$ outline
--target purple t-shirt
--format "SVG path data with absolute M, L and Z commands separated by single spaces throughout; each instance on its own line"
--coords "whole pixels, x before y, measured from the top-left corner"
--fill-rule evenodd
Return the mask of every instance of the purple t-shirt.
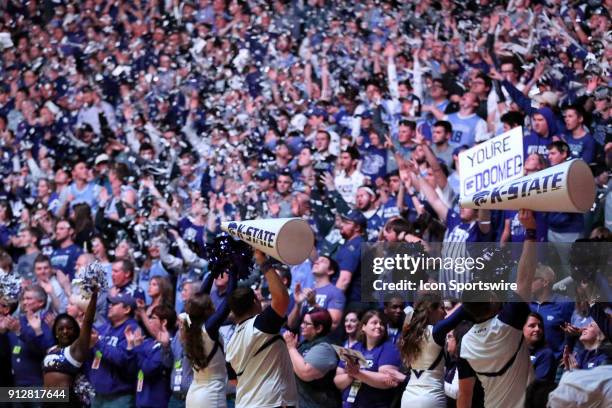
M 343 408 L 356 408 L 360 407 L 373 408 L 388 408 L 390 405 L 394 396 L 394 389 L 389 389 L 385 390 L 372 387 L 364 383 L 362 383 L 353 403 L 346 402 L 351 388 L 350 384 L 342 393 Z M 367 362 L 367 371 L 378 372 L 379 367 L 387 365 L 395 366 L 399 368 L 401 364 L 400 356 L 398 348 L 391 341 L 387 341 L 371 350 L 367 350 L 366 346 L 360 342 L 355 344 L 350 348 L 360 351 L 364 356 Z M 344 361 L 340 360 L 339 366 L 343 368 L 346 367 Z
M 319 307 L 326 309 L 333 309 L 344 310 L 345 302 L 345 297 L 343 292 L 338 288 L 334 285 L 330 283 L 328 285 L 315 289 L 316 298 L 316 302 Z

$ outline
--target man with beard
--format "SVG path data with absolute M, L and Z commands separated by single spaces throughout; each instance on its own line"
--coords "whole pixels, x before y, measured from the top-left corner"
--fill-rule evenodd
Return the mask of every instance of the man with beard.
M 376 193 L 368 186 L 362 186 L 358 188 L 356 196 L 355 208 L 363 214 L 367 220 L 367 226 L 366 233 L 368 241 L 372 242 L 376 241 L 381 230 L 384 224 L 382 208 L 376 204 Z
M 342 171 L 335 177 L 334 182 L 335 187 L 346 203 L 353 207 L 355 204 L 357 189 L 364 184 L 365 177 L 357 168 L 360 155 L 358 151 L 355 147 L 349 147 L 341 152 L 339 164 Z
M 452 151 L 453 151 L 449 144 L 450 137 L 452 136 L 452 125 L 447 121 L 438 121 L 433 125 L 432 136 L 432 140 L 431 149 L 436 157 L 444 161 L 447 167 L 451 167 L 453 163 Z
M 318 306 L 329 311 L 332 321 L 331 330 L 335 330 L 338 326 L 342 318 L 345 304 L 345 297 L 342 291 L 332 284 L 331 280 L 333 276 L 338 274 L 339 270 L 338 264 L 330 257 L 322 255 L 313 263 L 312 271 L 315 281 L 314 288 L 305 288 L 297 287 L 293 294 L 295 301 L 295 306 L 288 317 L 288 327 L 297 327 L 300 320 L 305 310 L 303 306 L 312 307 Z M 306 301 L 309 305 L 303 305 Z
M 361 254 L 361 245 L 364 241 L 364 234 L 367 228 L 367 221 L 363 214 L 356 210 L 352 210 L 342 216 L 341 230 L 340 232 L 345 241 L 333 258 L 339 264 L 340 273 L 335 285 L 344 292 L 348 303 L 347 309 L 352 310 L 360 310 L 368 306 L 361 301 L 361 272 L 360 268 Z

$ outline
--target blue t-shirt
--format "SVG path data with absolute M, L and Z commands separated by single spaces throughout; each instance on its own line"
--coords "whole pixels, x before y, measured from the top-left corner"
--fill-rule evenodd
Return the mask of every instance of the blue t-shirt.
M 504 220 L 510 220 L 510 242 L 516 243 L 520 243 L 524 242 L 525 234 L 525 230 L 518 217 L 518 211 L 514 210 L 504 210 Z M 537 212 L 535 213 L 536 223 L 536 236 L 537 242 L 545 242 L 547 232 L 546 213 Z
M 586 135 L 581 138 L 575 138 L 571 135 L 565 135 L 563 138 L 568 145 L 570 150 L 570 156 L 573 158 L 583 159 L 586 163 L 590 163 L 594 161 L 595 157 L 596 149 L 596 144 L 595 140 L 591 134 L 587 133 Z
M 452 209 L 448 209 L 446 221 L 447 231 L 444 240 L 447 243 L 454 242 L 458 243 L 471 242 L 478 242 L 482 241 L 482 237 L 483 235 L 476 221 L 468 223 L 462 221 L 459 214 Z
M 187 242 L 197 243 L 198 248 L 204 248 L 205 244 L 206 235 L 205 231 L 206 227 L 204 226 L 195 225 L 188 217 L 184 217 L 179 221 L 178 226 L 181 237 Z
M 552 350 L 549 347 L 544 346 L 530 350 L 530 356 L 531 362 L 534 367 L 535 374 L 537 380 L 551 381 L 555 380 L 558 362 Z
M 562 329 L 562 324 L 571 322 L 574 307 L 574 303 L 569 299 L 554 293 L 549 301 L 539 304 L 536 302 L 530 302 L 530 309 L 542 315 L 545 337 L 548 345 L 552 350 L 556 358 L 560 359 L 563 351 L 563 347 L 565 343 L 565 334 Z
M 453 132 L 450 141 L 451 145 L 459 146 L 466 145 L 472 147 L 475 143 L 477 123 L 484 120 L 475 113 L 467 117 L 461 117 L 458 112 L 448 115 L 448 121 L 451 123 Z
M 387 150 L 383 148 L 379 148 L 372 146 L 370 146 L 362 151 L 362 159 L 361 172 L 373 182 L 379 177 L 383 177 L 386 175 L 387 159 Z
M 316 302 L 319 307 L 326 309 L 331 309 L 344 310 L 345 302 L 346 302 L 344 293 L 334 285 L 330 283 L 331 284 L 315 289 Z
M 547 227 L 551 230 L 558 233 L 571 233 L 582 232 L 584 229 L 584 215 L 580 213 L 552 212 L 548 212 L 546 215 Z
M 72 279 L 74 279 L 76 262 L 78 258 L 83 252 L 79 246 L 73 244 L 65 248 L 58 248 L 54 250 L 50 258 L 52 267 L 60 270 Z
M 339 248 L 338 252 L 335 256 L 335 259 L 339 266 L 339 271 L 346 270 L 352 273 L 352 276 L 350 284 L 346 292 L 346 297 L 348 302 L 356 301 L 361 301 L 361 273 L 360 269 L 361 253 L 361 244 L 363 243 L 363 239 L 360 235 L 346 242 L 346 243 Z
M 371 217 L 367 219 L 367 232 L 368 238 L 367 236 L 369 242 L 373 242 L 377 241 L 379 236 L 380 232 L 384 226 L 385 222 L 382 216 L 383 212 L 381 209 L 378 209 Z
M 399 209 L 397 203 L 397 196 L 391 195 L 383 205 L 383 210 L 382 217 L 385 223 L 391 218 L 395 217 L 400 215 Z M 414 208 L 411 197 L 406 193 L 404 196 L 404 208 Z
M 360 342 L 354 344 L 351 348 L 360 352 L 365 356 L 367 366 L 363 369 L 377 373 L 381 366 L 391 365 L 399 368 L 401 364 L 400 354 L 398 348 L 391 341 L 387 341 L 369 351 L 366 346 Z M 360 407 L 375 408 L 388 408 L 394 396 L 394 389 L 378 389 L 362 383 L 353 403 L 346 402 L 351 388 L 351 385 L 342 391 L 343 408 L 356 408 Z M 346 367 L 344 361 L 340 360 L 339 366 L 343 368 Z

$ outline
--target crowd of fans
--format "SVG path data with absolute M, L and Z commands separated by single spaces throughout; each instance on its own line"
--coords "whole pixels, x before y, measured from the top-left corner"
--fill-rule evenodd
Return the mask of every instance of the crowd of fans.
M 564 244 L 581 239 L 611 240 L 612 193 L 609 175 L 612 158 L 610 1 L 521 0 L 407 1 L 252 0 L 146 1 L 0 0 L 0 269 L 22 281 L 20 293 L 0 295 L 0 377 L 2 386 L 70 385 L 73 406 L 117 407 L 220 406 L 232 403 L 236 383 L 226 379 L 237 377 L 236 406 L 367 407 L 523 406 L 569 406 L 567 401 L 610 401 L 610 316 L 606 303 L 595 303 L 593 286 L 609 300 L 610 269 L 596 272 L 591 283 L 576 282 Z M 442 255 L 465 256 L 465 242 L 523 243 L 521 264 L 515 274 L 521 298 L 500 308 L 462 306 L 454 293 L 422 294 L 416 299 L 392 298 L 381 304 L 362 302 L 361 244 L 375 242 L 442 243 Z M 592 209 L 584 214 L 460 209 L 458 153 L 517 126 L 523 128 L 525 174 L 577 158 L 590 164 L 598 192 Z M 303 217 L 316 233 L 316 252 L 299 266 L 270 265 L 259 257 L 248 278 L 239 280 L 231 271 L 214 277 L 209 271 L 208 249 L 225 220 Z M 110 286 L 87 298 L 73 281 L 76 272 L 94 261 L 103 266 Z M 253 350 L 251 360 L 286 359 L 280 371 L 254 371 L 247 358 L 253 345 L 248 335 L 275 348 L 276 355 Z M 559 267 L 532 263 L 530 242 L 556 245 Z M 338 358 L 332 343 L 362 352 L 366 362 Z M 447 281 L 454 271 L 440 270 L 427 277 L 432 281 Z M 249 308 L 250 287 L 264 310 Z M 483 328 L 492 329 L 486 344 L 474 333 Z M 579 291 L 573 302 L 557 292 Z

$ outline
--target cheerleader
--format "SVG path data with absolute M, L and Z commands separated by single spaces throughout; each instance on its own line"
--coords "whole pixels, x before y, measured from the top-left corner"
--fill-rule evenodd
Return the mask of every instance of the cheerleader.
M 404 325 L 399 344 L 401 355 L 404 362 L 410 369 L 410 378 L 402 396 L 401 407 L 417 406 L 421 408 L 446 408 L 446 400 L 444 386 L 445 367 L 444 362 L 444 347 L 447 333 L 454 329 L 465 318 L 461 307 L 444 320 L 445 312 L 440 296 L 433 294 L 426 294 L 416 303 L 412 318 L 408 324 Z

